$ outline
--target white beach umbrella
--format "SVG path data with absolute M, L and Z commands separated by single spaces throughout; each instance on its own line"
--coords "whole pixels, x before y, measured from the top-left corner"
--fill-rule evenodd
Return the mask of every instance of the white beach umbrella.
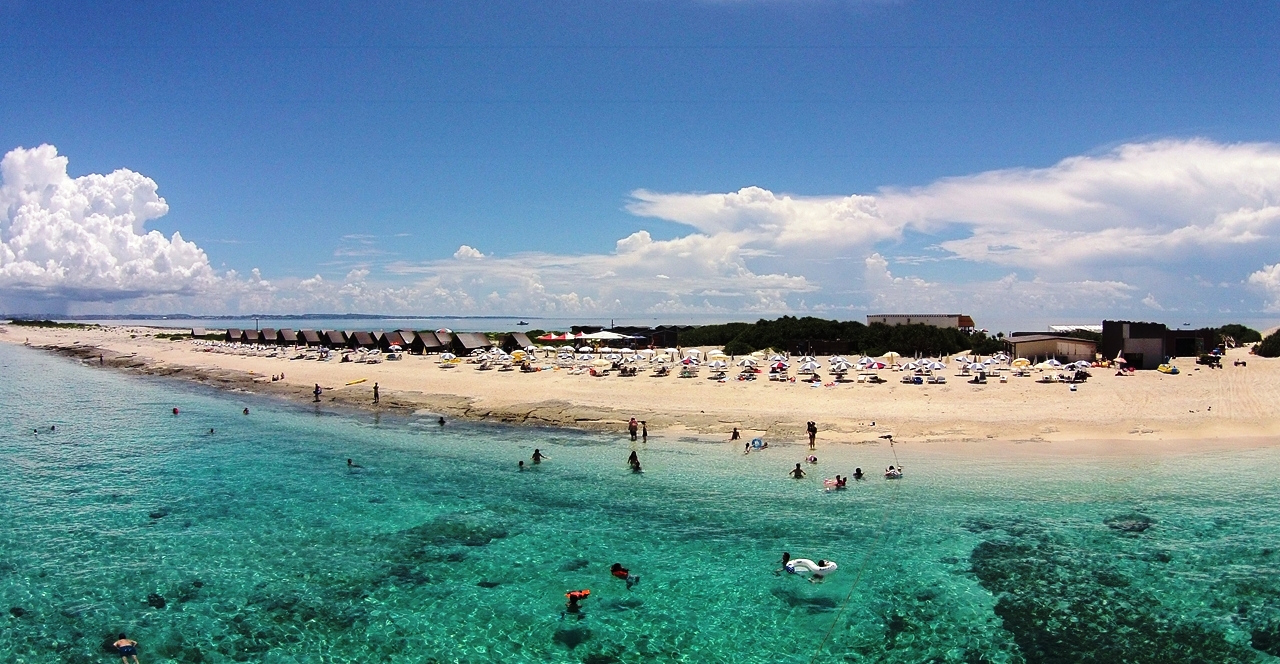
M 1054 368 L 1059 368 L 1063 365 L 1061 362 L 1052 358 L 1048 360 L 1045 363 Z
M 897 362 L 902 358 L 901 354 L 891 351 L 882 355 L 879 359 L 888 364 L 893 364 Z
M 695 348 L 685 349 L 684 353 L 685 357 L 694 358 L 700 358 L 703 354 L 701 350 Z
M 847 372 L 851 368 L 851 364 L 843 358 L 839 358 L 838 360 L 830 362 L 831 371 L 836 372 Z
M 747 357 L 737 361 L 737 366 L 748 367 L 752 367 L 756 366 L 758 362 L 755 358 L 751 357 Z
M 577 359 L 581 361 L 588 361 L 592 360 L 594 356 L 589 353 L 584 353 L 579 355 Z
M 642 349 L 636 352 L 642 357 L 648 358 L 651 357 L 655 354 L 655 351 L 651 349 Z
M 728 363 L 722 360 L 712 360 L 707 366 L 710 368 L 720 370 L 726 369 L 728 367 Z
M 984 370 L 984 365 L 974 362 L 976 363 L 971 363 L 964 368 L 972 371 L 977 370 Z
M 444 353 L 439 356 L 439 360 L 446 361 L 456 359 L 456 355 L 452 353 Z
M 727 354 L 721 350 L 717 349 L 713 349 L 707 353 L 707 358 L 722 357 L 727 357 Z
M 941 370 L 945 369 L 945 364 L 936 360 L 929 363 L 928 368 L 935 371 Z
M 589 346 L 583 346 L 577 349 L 579 353 L 580 352 L 585 353 L 589 353 L 593 351 L 593 348 Z
M 761 360 L 765 359 L 766 354 L 762 351 L 755 351 L 750 354 L 750 356 Z
M 769 356 L 768 360 L 771 362 L 776 362 L 785 361 L 785 357 L 779 354 L 774 354 Z

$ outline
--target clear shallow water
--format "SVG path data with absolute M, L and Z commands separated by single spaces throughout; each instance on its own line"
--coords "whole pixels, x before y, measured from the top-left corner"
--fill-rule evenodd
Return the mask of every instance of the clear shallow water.
M 639 448 L 647 474 L 632 476 L 623 467 L 630 444 L 620 437 L 449 424 L 319 411 L 114 374 L 20 348 L 0 345 L 0 406 L 5 414 L 0 440 L 0 621 L 0 659 L 11 662 L 113 662 L 100 643 L 119 630 L 140 641 L 143 662 L 1080 662 L 1277 661 L 1263 651 L 1280 652 L 1280 494 L 1277 450 L 1131 461 L 968 461 L 900 446 L 910 476 L 902 482 L 869 481 L 832 495 L 820 491 L 820 477 L 852 469 L 823 466 L 812 481 L 788 481 L 785 470 L 805 453 L 796 445 L 744 457 L 727 444 L 667 440 Z M 839 561 L 842 569 L 821 585 L 773 574 L 780 552 Z M 591 588 L 582 619 L 561 615 L 566 590 Z M 514 463 L 537 446 L 552 458 L 543 467 L 517 474 Z M 643 577 L 631 592 L 606 571 L 617 560 Z M 863 469 L 893 462 L 889 448 L 868 448 L 857 457 Z M 1233 466 L 1229 482 L 1213 470 Z M 348 456 L 366 468 L 348 472 Z

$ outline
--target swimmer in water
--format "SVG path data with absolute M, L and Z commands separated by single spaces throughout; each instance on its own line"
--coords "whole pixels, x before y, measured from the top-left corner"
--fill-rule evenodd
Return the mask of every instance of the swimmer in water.
M 627 461 L 628 465 L 633 467 L 639 464 L 637 452 L 633 450 L 630 455 Z
M 644 472 L 639 461 L 637 460 L 633 465 L 632 463 L 631 469 L 634 474 L 640 474 Z
M 245 415 L 249 415 L 249 410 L 247 407 L 243 409 L 243 414 Z
M 635 585 L 639 583 L 640 579 L 639 575 L 632 575 L 627 568 L 622 567 L 621 563 L 613 563 L 610 569 L 611 575 L 625 581 L 628 591 Z
M 855 471 L 853 476 L 855 480 L 862 480 L 864 476 L 862 469 L 858 466 Z
M 354 463 L 352 459 L 348 458 L 347 461 L 347 465 L 349 469 L 356 469 L 363 468 L 363 466 Z
M 523 460 L 518 461 L 518 470 L 522 473 L 525 469 L 525 465 Z
M 444 426 L 445 424 L 445 420 L 442 416 L 438 418 L 438 425 L 440 426 Z
M 789 472 L 790 476 L 797 480 L 805 478 L 805 471 L 801 468 L 801 464 L 797 463 L 794 469 Z
M 536 447 L 531 458 L 534 464 L 537 465 L 541 463 L 543 459 L 548 459 L 550 458 L 542 454 Z
M 112 644 L 120 655 L 123 663 L 128 664 L 129 658 L 132 657 L 134 664 L 138 664 L 137 651 L 137 642 L 127 638 L 126 634 L 120 633 L 117 640 Z
M 745 442 L 744 445 L 744 454 L 749 454 L 751 447 L 750 442 Z
M 581 610 L 579 602 L 589 596 L 590 592 L 588 589 L 566 593 L 567 600 L 566 607 L 566 612 L 575 615 L 580 614 Z
M 735 441 L 741 439 L 741 435 L 738 428 L 734 427 L 732 432 L 730 440 Z
M 209 435 L 214 435 L 215 431 L 212 427 L 209 431 Z
M 818 461 L 817 457 L 814 455 L 810 455 L 804 460 L 808 463 L 812 464 L 816 464 Z
M 782 555 L 781 561 L 782 567 L 774 571 L 775 575 L 779 575 L 783 572 L 787 571 L 787 565 L 790 561 L 791 557 L 790 553 L 784 551 Z

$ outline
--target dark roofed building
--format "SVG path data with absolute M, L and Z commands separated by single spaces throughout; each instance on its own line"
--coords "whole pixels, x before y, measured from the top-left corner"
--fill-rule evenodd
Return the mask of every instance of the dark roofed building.
M 377 340 L 379 348 L 385 351 L 389 351 L 393 346 L 398 348 L 403 351 L 410 348 L 410 344 L 403 339 L 401 331 L 394 331 L 380 334 Z
M 479 333 L 455 333 L 451 346 L 455 354 L 459 356 L 466 356 L 479 349 L 484 349 L 492 347 L 492 344 L 486 335 Z
M 278 338 L 277 343 L 280 345 L 297 345 L 299 341 L 299 335 L 292 329 L 285 328 L 278 331 Z
M 1129 366 L 1140 369 L 1155 369 L 1169 357 L 1194 357 L 1209 351 L 1219 344 L 1218 333 L 1212 329 L 1185 330 L 1171 329 L 1159 323 L 1124 321 L 1103 321 L 1102 352 L 1108 360 L 1121 356 Z
M 439 353 L 448 350 L 448 345 L 441 343 L 436 332 L 427 331 L 415 332 L 415 337 L 411 345 L 411 352 L 418 354 L 429 353 Z
M 378 347 L 378 343 L 375 340 L 372 333 L 361 331 L 348 332 L 347 346 L 351 348 L 360 348 L 373 349 Z
M 514 332 L 506 335 L 503 339 L 500 346 L 504 351 L 509 353 L 514 350 L 527 348 L 534 345 L 527 335 L 522 332 Z
M 413 347 L 417 336 L 417 333 L 411 330 L 403 329 L 397 331 L 403 343 L 403 350 L 408 351 Z
M 307 346 L 322 346 L 324 341 L 321 332 L 314 330 L 308 330 L 304 329 L 299 332 L 300 341 Z
M 330 348 L 340 348 L 346 346 L 347 337 L 346 333 L 340 330 L 329 330 L 322 333 L 322 344 Z
M 245 343 L 258 343 L 262 340 L 261 333 L 257 330 L 244 330 L 242 334 L 242 338 Z
M 278 341 L 278 332 L 273 328 L 263 328 L 261 331 L 261 343 L 275 345 Z
M 434 334 L 439 345 L 445 350 L 451 349 L 453 347 L 454 335 L 453 333 L 445 331 L 436 331 Z
M 225 340 L 228 342 L 239 342 L 243 339 L 242 330 L 235 328 L 228 328 L 227 331 Z

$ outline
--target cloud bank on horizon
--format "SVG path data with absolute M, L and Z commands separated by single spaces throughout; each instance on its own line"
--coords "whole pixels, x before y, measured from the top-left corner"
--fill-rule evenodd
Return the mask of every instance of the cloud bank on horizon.
M 333 278 L 214 271 L 204 250 L 175 233 L 168 238 L 144 225 L 169 211 L 153 180 L 128 170 L 70 178 L 66 160 L 53 146 L 11 150 L 0 165 L 0 300 L 12 314 L 17 306 L 77 307 L 92 311 L 225 313 L 331 311 L 402 313 L 565 315 L 665 313 L 858 315 L 871 309 L 956 310 L 1066 316 L 1136 315 L 1156 311 L 1188 311 L 1218 316 L 1280 311 L 1280 145 L 1269 143 L 1226 144 L 1193 138 L 1128 144 L 1100 154 L 1070 157 L 1046 168 L 1012 168 L 941 179 L 922 186 L 843 196 L 793 196 L 754 186 L 727 193 L 633 192 L 627 208 L 633 215 L 679 223 L 691 231 L 671 239 L 656 239 L 644 229 L 623 237 L 609 253 L 566 254 L 528 251 L 499 257 L 464 243 L 450 258 L 423 262 L 371 262 Z

